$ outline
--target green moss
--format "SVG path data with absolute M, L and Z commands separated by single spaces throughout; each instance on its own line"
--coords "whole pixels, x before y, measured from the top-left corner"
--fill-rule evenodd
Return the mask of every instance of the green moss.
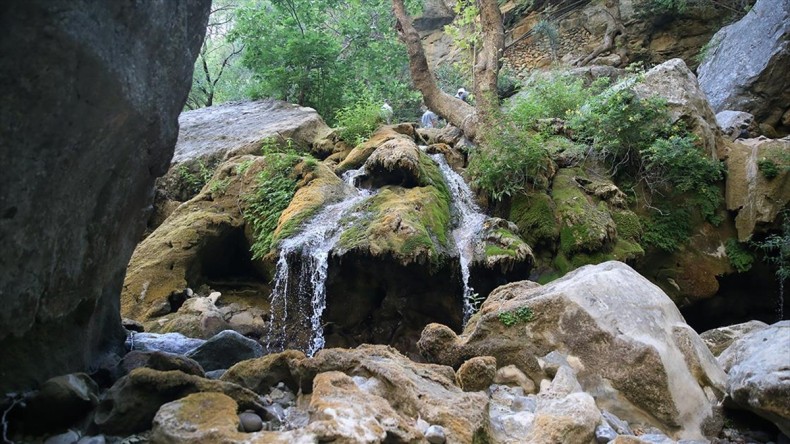
M 436 187 L 427 186 L 406 189 L 395 187 L 385 187 L 375 196 L 360 204 L 353 212 L 364 214 L 341 234 L 337 247 L 339 251 L 359 250 L 366 251 L 373 255 L 382 255 L 389 254 L 404 263 L 419 262 L 428 262 L 432 264 L 439 264 L 442 258 L 449 252 L 450 226 L 450 198 Z
M 485 250 L 485 254 L 487 257 L 496 256 L 505 256 L 516 257 L 517 253 L 514 249 L 503 248 L 499 245 L 495 245 L 487 244 Z
M 560 251 L 569 257 L 578 252 L 594 252 L 605 248 L 614 224 L 607 207 L 602 201 L 597 205 L 593 204 L 588 197 L 579 187 L 573 177 L 578 176 L 583 176 L 583 172 L 577 168 L 571 169 L 561 169 L 556 176 L 552 193 L 552 197 L 557 206 L 557 212 L 562 223 L 560 231 Z
M 554 202 L 548 194 L 538 191 L 529 193 L 519 193 L 512 200 L 510 213 L 508 218 L 516 224 L 522 237 L 531 245 L 545 244 L 550 245 L 554 243 L 559 235 L 560 229 Z
M 642 227 L 638 216 L 630 210 L 622 210 L 620 211 L 612 211 L 611 216 L 616 225 L 617 233 L 619 239 L 627 239 L 636 240 L 640 238 L 642 233 Z

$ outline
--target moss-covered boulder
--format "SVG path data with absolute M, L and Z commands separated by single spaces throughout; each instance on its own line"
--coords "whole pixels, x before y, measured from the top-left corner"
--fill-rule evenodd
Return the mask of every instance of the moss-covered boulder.
M 420 163 L 420 151 L 415 143 L 404 137 L 391 139 L 380 145 L 369 157 L 365 163 L 365 169 L 372 179 L 373 185 L 377 187 L 389 184 L 412 188 L 421 182 L 423 172 Z
M 252 307 L 265 308 L 268 291 L 264 288 L 272 268 L 270 252 L 277 241 L 294 233 L 302 223 L 324 205 L 340 199 L 348 190 L 347 186 L 326 167 L 314 160 L 279 154 L 266 156 L 243 156 L 231 159 L 221 165 L 211 180 L 196 197 L 180 206 L 168 219 L 136 248 L 128 267 L 121 299 L 123 316 L 145 322 L 148 331 L 176 331 L 195 336 L 208 337 L 225 328 L 233 328 L 233 323 L 214 307 L 210 310 L 196 309 L 189 304 L 183 306 L 185 289 L 230 281 L 259 283 L 266 294 L 250 294 L 247 303 Z M 282 212 L 275 211 L 269 198 L 287 193 L 280 201 L 288 205 Z M 251 249 L 255 251 L 262 260 L 252 258 Z M 271 171 L 273 164 L 279 165 L 280 171 Z
M 341 256 L 350 252 L 371 257 L 388 256 L 403 265 L 414 263 L 437 265 L 452 254 L 450 224 L 450 201 L 445 189 L 433 186 L 405 188 L 387 186 L 383 188 L 379 193 L 359 205 L 356 211 L 364 213 L 362 217 L 342 234 L 334 253 Z
M 336 166 L 335 172 L 339 175 L 349 170 L 360 168 L 377 148 L 390 140 L 395 139 L 415 140 L 415 132 L 413 126 L 409 125 L 399 125 L 397 126 L 385 126 L 381 127 L 366 141 L 353 148 Z M 337 161 L 340 159 L 332 159 Z
M 553 199 L 545 192 L 538 190 L 532 190 L 517 194 L 512 198 L 509 219 L 515 223 L 522 238 L 534 247 L 539 246 L 553 246 L 560 235 L 560 224 L 557 213 L 557 208 Z
M 577 177 L 585 178 L 584 172 L 579 168 L 566 168 L 559 170 L 554 180 L 551 196 L 557 206 L 557 213 L 561 222 L 559 251 L 567 257 L 571 256 L 576 253 L 593 253 L 611 248 L 616 238 L 616 226 L 605 203 L 594 199 L 587 195 Z

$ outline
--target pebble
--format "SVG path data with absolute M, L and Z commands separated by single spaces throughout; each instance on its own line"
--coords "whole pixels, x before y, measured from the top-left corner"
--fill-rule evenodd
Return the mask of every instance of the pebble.
M 429 443 L 434 444 L 442 444 L 446 442 L 446 435 L 443 427 L 438 425 L 432 425 L 425 431 L 425 438 Z
M 595 439 L 598 444 L 605 444 L 614 439 L 618 436 L 617 432 L 610 426 L 605 423 L 596 427 L 595 432 Z
M 241 431 L 249 433 L 253 432 L 257 432 L 263 429 L 263 422 L 259 415 L 255 413 L 250 411 L 246 411 L 238 415 L 240 422 L 240 427 Z

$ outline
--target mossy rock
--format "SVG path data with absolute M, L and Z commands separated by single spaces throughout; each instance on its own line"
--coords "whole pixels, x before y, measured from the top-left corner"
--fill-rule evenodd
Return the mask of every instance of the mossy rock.
M 634 241 L 638 241 L 641 237 L 643 230 L 639 216 L 629 210 L 617 210 L 611 212 L 611 216 L 616 225 L 617 235 L 618 239 L 628 239 Z
M 594 203 L 593 199 L 584 192 L 576 177 L 584 177 L 583 171 L 579 168 L 560 169 L 555 178 L 551 195 L 557 206 L 557 212 L 561 221 L 560 236 L 560 251 L 567 256 L 572 256 L 576 253 L 594 253 L 611 248 L 616 238 L 616 228 L 607 206 L 604 202 Z
M 293 236 L 304 224 L 324 207 L 328 205 L 339 201 L 351 194 L 353 190 L 332 172 L 329 167 L 321 163 L 303 161 L 295 167 L 294 174 L 302 178 L 297 184 L 297 189 L 289 205 L 281 214 L 273 234 L 273 246 L 280 240 Z
M 211 181 L 227 183 L 221 193 L 207 185 L 195 198 L 178 207 L 159 227 L 137 246 L 129 263 L 121 295 L 121 316 L 142 321 L 152 320 L 157 308 L 167 304 L 170 294 L 197 284 L 203 255 L 210 254 L 220 244 L 238 230 L 243 230 L 245 223 L 238 201 L 238 196 L 246 189 L 253 186 L 255 175 L 266 164 L 263 157 L 243 156 L 227 161 L 219 167 Z
M 532 250 L 528 244 L 523 241 L 517 233 L 518 228 L 514 223 L 498 218 L 489 218 L 484 224 L 481 241 L 476 247 L 473 262 L 473 266 L 480 266 L 490 270 L 498 269 L 500 273 L 505 274 L 511 271 L 518 265 L 526 265 L 529 269 L 534 264 L 535 260 Z
M 368 140 L 358 145 L 351 150 L 335 168 L 335 173 L 339 176 L 347 171 L 360 168 L 377 148 L 392 139 L 399 139 L 414 140 L 413 136 L 406 135 L 397 131 L 398 128 L 390 126 L 383 126 L 378 129 Z
M 541 191 L 532 191 L 516 194 L 512 199 L 509 217 L 517 226 L 521 237 L 531 245 L 554 245 L 560 233 L 560 225 L 555 204 L 549 195 Z
M 445 257 L 451 254 L 450 242 L 451 238 L 450 223 L 450 200 L 446 190 L 432 186 L 405 188 L 387 186 L 374 196 L 360 204 L 354 212 L 364 214 L 353 225 L 342 233 L 334 252 L 338 256 L 352 251 L 371 256 L 390 256 L 403 265 L 417 263 L 439 265 Z

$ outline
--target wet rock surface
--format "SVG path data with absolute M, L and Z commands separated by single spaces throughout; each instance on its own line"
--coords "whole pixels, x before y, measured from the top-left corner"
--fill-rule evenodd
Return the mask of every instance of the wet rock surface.
M 123 339 L 117 296 L 130 255 L 147 219 L 155 178 L 166 171 L 177 137 L 177 119 L 185 101 L 196 57 L 205 31 L 209 10 L 209 0 L 130 4 L 46 0 L 8 3 L 4 7 L 1 22 L 6 35 L 2 40 L 2 91 L 5 102 L 0 119 L 0 161 L 5 172 L 0 180 L 0 232 L 5 244 L 0 255 L 0 289 L 5 307 L 0 316 L 0 346 L 4 356 L 0 363 L 0 392 L 30 387 L 56 375 L 88 368 L 103 352 L 120 350 Z

